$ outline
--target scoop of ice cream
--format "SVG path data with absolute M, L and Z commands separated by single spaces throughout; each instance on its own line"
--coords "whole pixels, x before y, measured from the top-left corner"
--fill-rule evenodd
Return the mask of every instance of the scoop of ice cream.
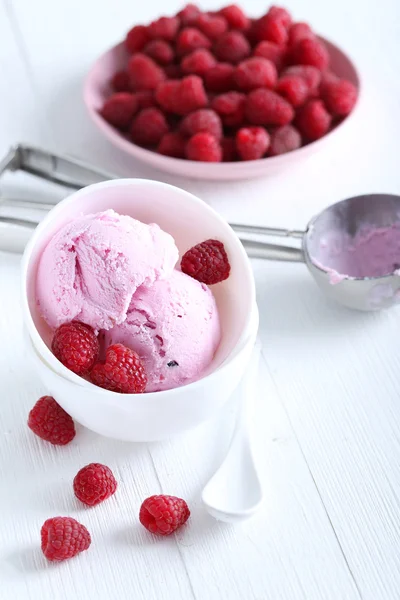
M 124 322 L 105 333 L 104 340 L 105 347 L 114 343 L 122 343 L 137 352 L 144 362 L 148 383 L 145 391 L 149 392 L 170 389 L 193 381 L 200 378 L 212 361 L 221 337 L 219 316 L 214 296 L 208 287 L 175 269 L 168 279 L 156 281 L 152 286 L 141 286 L 134 295 Z
M 96 330 L 107 329 L 124 321 L 133 295 L 139 286 L 150 285 L 159 279 L 170 275 L 178 259 L 178 251 L 173 238 L 162 230 L 155 224 L 147 225 L 128 216 L 122 216 L 110 209 L 101 213 L 81 216 L 75 219 L 63 227 L 55 234 L 46 247 L 39 262 L 36 285 L 36 295 L 42 316 L 51 327 L 56 327 L 75 318 L 91 326 Z

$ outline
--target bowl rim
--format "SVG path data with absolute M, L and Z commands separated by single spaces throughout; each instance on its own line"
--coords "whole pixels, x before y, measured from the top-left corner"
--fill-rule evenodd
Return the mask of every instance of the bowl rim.
M 323 137 L 313 141 L 295 150 L 278 156 L 266 157 L 250 161 L 238 161 L 215 163 L 208 163 L 166 156 L 142 147 L 127 139 L 105 120 L 101 116 L 91 101 L 91 91 L 94 87 L 93 80 L 98 67 L 105 58 L 124 47 L 123 41 L 113 46 L 101 54 L 92 65 L 86 75 L 83 87 L 83 100 L 90 117 L 99 130 L 111 141 L 115 143 L 128 154 L 143 158 L 147 162 L 157 156 L 157 162 L 164 164 L 166 170 L 170 171 L 176 167 L 183 169 L 185 165 L 194 168 L 206 164 L 211 177 L 216 174 L 228 174 L 235 164 L 235 170 L 246 171 L 250 168 L 255 171 L 267 163 L 271 168 L 280 166 L 291 157 L 301 157 L 307 155 L 311 148 L 315 149 L 338 131 L 342 130 L 344 125 L 359 107 L 363 86 L 360 74 L 351 56 L 330 40 L 322 36 L 316 36 L 323 42 L 344 56 L 354 72 L 356 80 L 357 94 L 356 102 L 350 114 L 346 117 Z M 208 179 L 203 174 L 202 179 Z
M 243 260 L 248 277 L 249 311 L 237 342 L 223 361 L 217 368 L 196 381 L 171 389 L 141 394 L 121 394 L 100 388 L 91 384 L 91 391 L 114 398 L 144 397 L 148 402 L 155 397 L 166 396 L 184 388 L 188 393 L 196 387 L 201 386 L 203 381 L 212 379 L 227 368 L 236 355 L 237 349 L 250 334 L 254 318 L 254 311 L 258 312 L 256 301 L 256 294 L 255 281 L 250 261 L 242 244 L 236 234 L 224 218 L 205 202 L 193 194 L 179 187 L 159 181 L 140 178 L 121 178 L 104 181 L 87 186 L 74 192 L 55 205 L 46 215 L 35 230 L 26 247 L 21 260 L 21 288 L 23 321 L 33 346 L 48 367 L 55 373 L 74 384 L 82 386 L 82 378 L 66 368 L 62 363 L 55 358 L 39 333 L 37 329 L 30 310 L 27 289 L 29 266 L 36 243 L 40 240 L 42 233 L 58 214 L 63 211 L 64 207 L 83 195 L 102 188 L 116 188 L 123 185 L 147 185 L 160 188 L 170 188 L 189 199 L 211 215 L 227 233 L 230 238 L 230 243 L 236 244 L 237 249 Z M 48 352 L 59 364 L 59 371 L 54 370 L 36 346 L 35 337 L 46 348 Z

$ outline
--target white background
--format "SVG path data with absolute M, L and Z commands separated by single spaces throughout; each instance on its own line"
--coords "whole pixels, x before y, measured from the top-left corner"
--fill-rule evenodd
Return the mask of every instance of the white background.
M 231 405 L 220 418 L 183 437 L 163 444 L 126 444 L 107 440 L 80 428 L 74 442 L 65 448 L 54 448 L 35 438 L 26 427 L 27 411 L 45 391 L 25 358 L 22 338 L 19 293 L 19 255 L 0 254 L 0 599 L 69 599 L 75 598 L 195 600 L 397 600 L 400 592 L 400 309 L 378 314 L 359 314 L 336 307 L 323 298 L 303 266 L 254 261 L 261 318 L 262 362 L 254 428 L 267 495 L 266 507 L 251 521 L 237 528 L 217 523 L 205 514 L 199 502 L 200 491 L 225 451 L 235 413 Z M 400 3 L 396 0 L 286 1 L 297 20 L 309 20 L 321 34 L 344 47 L 357 62 L 363 81 L 363 96 L 343 147 L 328 149 L 300 167 L 269 179 L 231 184 L 197 182 L 167 176 L 130 161 L 101 138 L 87 118 L 81 100 L 82 79 L 97 56 L 120 39 L 131 25 L 179 9 L 178 0 L 0 0 L 0 153 L 16 142 L 29 142 L 61 152 L 69 152 L 122 175 L 141 176 L 172 182 L 197 194 L 233 221 L 301 228 L 321 207 L 348 196 L 374 191 L 400 193 Z M 61 565 L 47 565 L 39 550 L 39 531 L 44 519 L 60 514 L 73 516 L 88 526 L 94 540 L 89 552 Z M 147 495 L 164 492 L 183 496 L 193 509 L 190 524 L 170 539 L 155 539 L 138 525 L 138 506 Z M 117 495 L 96 509 L 83 510 L 72 495 L 71 481 L 79 468 L 95 460 L 110 465 L 120 483 Z M 20 195 L 34 196 L 34 184 L 27 190 L 14 175 L 6 183 Z M 257 16 L 266 8 L 261 0 L 246 0 L 247 10 Z M 36 195 L 56 193 L 42 187 Z M 210 0 L 203 7 L 216 7 Z

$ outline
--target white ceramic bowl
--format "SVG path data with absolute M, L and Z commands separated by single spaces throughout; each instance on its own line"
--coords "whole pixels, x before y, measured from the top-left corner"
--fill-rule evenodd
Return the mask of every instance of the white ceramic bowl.
M 84 86 L 84 102 L 91 118 L 98 129 L 112 144 L 131 156 L 161 170 L 182 176 L 210 180 L 234 180 L 247 179 L 271 175 L 285 170 L 289 172 L 292 166 L 302 160 L 318 152 L 346 129 L 346 124 L 353 118 L 357 105 L 349 116 L 326 136 L 295 151 L 280 156 L 265 158 L 258 160 L 227 163 L 206 163 L 173 158 L 164 156 L 136 145 L 130 141 L 109 124 L 100 116 L 99 111 L 111 92 L 109 83 L 115 72 L 125 68 L 129 57 L 122 42 L 99 57 L 88 74 Z M 357 88 L 360 95 L 360 77 L 352 60 L 338 47 L 324 38 L 320 38 L 326 45 L 330 55 L 332 70 L 340 77 L 350 80 Z
M 73 418 L 89 428 L 103 435 L 130 441 L 149 441 L 165 438 L 188 429 L 211 417 L 227 400 L 241 379 L 253 346 L 258 326 L 258 315 L 255 303 L 255 286 L 250 263 L 241 243 L 229 225 L 205 203 L 187 192 L 163 183 L 137 179 L 123 179 L 103 182 L 82 189 L 68 197 L 51 210 L 35 231 L 25 250 L 22 263 L 23 313 L 28 345 L 39 375 L 49 391 Z M 45 245 L 58 229 L 77 215 L 102 211 L 111 208 L 122 214 L 127 214 L 148 223 L 155 222 L 174 237 L 181 255 L 192 245 L 209 238 L 216 238 L 222 241 L 227 249 L 232 267 L 230 278 L 213 288 L 221 319 L 222 339 L 208 374 L 197 382 L 172 390 L 140 395 L 118 394 L 101 389 L 84 380 L 67 369 L 55 358 L 50 349 L 52 333 L 38 312 L 34 292 L 38 260 Z

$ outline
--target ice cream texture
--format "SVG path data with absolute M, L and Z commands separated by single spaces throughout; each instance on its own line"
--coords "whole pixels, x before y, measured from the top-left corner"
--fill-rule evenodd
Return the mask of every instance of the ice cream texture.
M 209 288 L 179 271 L 174 270 L 168 279 L 156 281 L 152 286 L 141 286 L 134 295 L 125 321 L 105 333 L 105 346 L 115 343 L 121 343 L 136 351 L 143 360 L 148 380 L 146 391 L 150 392 L 169 389 L 194 381 L 203 375 L 213 358 L 221 337 L 219 316 L 214 296 Z
M 100 332 L 99 338 L 103 355 L 108 345 L 122 343 L 138 353 L 143 361 L 148 381 L 146 391 L 150 392 L 170 389 L 196 380 L 205 374 L 212 361 L 221 339 L 221 329 L 217 305 L 211 289 L 175 268 L 179 254 L 173 238 L 154 224 L 147 225 L 128 216 L 122 216 L 111 210 L 100 213 L 78 217 L 60 229 L 48 243 L 39 261 L 36 284 L 37 301 L 43 318 L 53 328 L 75 319 L 84 322 Z
M 163 231 L 155 224 L 147 225 L 128 216 L 119 215 L 111 209 L 104 212 L 78 217 L 60 229 L 49 242 L 42 255 L 38 267 L 36 286 L 36 296 L 42 316 L 50 326 L 55 328 L 64 323 L 73 320 L 79 320 L 91 326 L 96 330 L 106 330 L 124 321 L 133 295 L 142 284 L 150 285 L 159 279 L 169 277 L 178 259 L 178 251 L 172 236 Z

